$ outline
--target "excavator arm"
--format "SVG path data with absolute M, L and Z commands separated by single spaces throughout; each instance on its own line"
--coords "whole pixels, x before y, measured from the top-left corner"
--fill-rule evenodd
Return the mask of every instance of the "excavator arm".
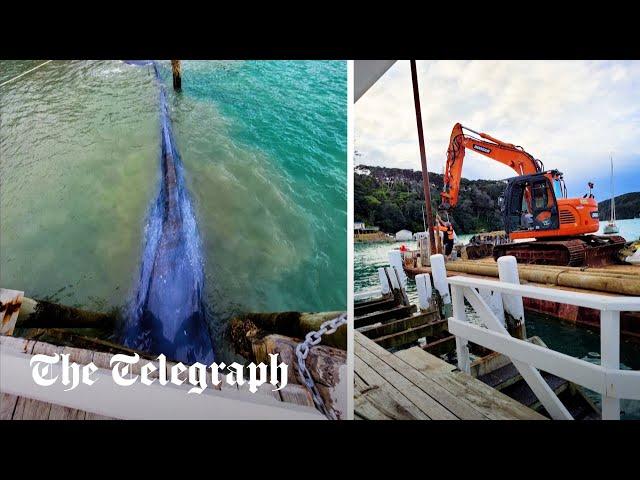
M 542 162 L 538 160 L 518 146 L 501 141 L 487 134 L 476 132 L 457 123 L 453 128 L 447 153 L 447 158 L 444 176 L 444 187 L 441 193 L 441 209 L 447 210 L 456 206 L 458 199 L 462 168 L 466 149 L 470 149 L 510 167 L 520 175 L 538 173 L 543 170 Z M 477 134 L 480 138 L 465 134 L 463 129 Z

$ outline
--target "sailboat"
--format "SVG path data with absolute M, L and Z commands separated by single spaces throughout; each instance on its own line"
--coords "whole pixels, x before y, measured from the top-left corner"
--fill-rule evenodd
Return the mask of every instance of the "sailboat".
M 607 225 L 605 226 L 604 231 L 605 234 L 614 234 L 619 233 L 619 229 L 615 222 L 615 199 L 614 188 L 613 165 L 612 158 L 610 158 L 611 164 L 611 205 L 610 209 L 611 211 L 610 215 L 610 219 Z

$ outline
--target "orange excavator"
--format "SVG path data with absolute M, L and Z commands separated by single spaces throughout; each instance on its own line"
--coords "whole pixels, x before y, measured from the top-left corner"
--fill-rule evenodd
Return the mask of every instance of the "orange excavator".
M 496 259 L 504 255 L 514 255 L 519 263 L 578 266 L 599 266 L 614 263 L 616 254 L 626 241 L 623 237 L 590 235 L 599 230 L 598 205 L 592 193 L 593 184 L 589 182 L 589 191 L 581 198 L 568 198 L 563 174 L 557 170 L 545 170 L 542 162 L 535 158 L 521 147 L 501 141 L 487 134 L 476 132 L 457 123 L 452 130 L 447 156 L 440 210 L 447 211 L 457 205 L 462 170 L 466 149 L 474 151 L 508 166 L 515 170 L 518 176 L 508 179 L 504 195 L 498 199 L 503 218 L 505 231 L 509 236 L 509 243 L 494 245 L 492 254 Z

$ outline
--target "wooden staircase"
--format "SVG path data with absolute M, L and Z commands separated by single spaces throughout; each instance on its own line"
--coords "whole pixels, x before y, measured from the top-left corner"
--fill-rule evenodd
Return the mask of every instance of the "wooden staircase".
M 417 307 L 410 304 L 403 292 L 397 289 L 390 293 L 374 299 L 362 302 L 356 302 L 354 310 L 354 327 L 361 333 L 385 349 L 399 349 L 417 345 L 419 339 L 424 338 L 428 341 L 424 348 L 433 343 L 439 346 L 449 338 L 454 339 L 446 330 L 447 324 L 446 319 L 441 319 L 438 308 L 434 307 L 426 311 L 417 312 Z

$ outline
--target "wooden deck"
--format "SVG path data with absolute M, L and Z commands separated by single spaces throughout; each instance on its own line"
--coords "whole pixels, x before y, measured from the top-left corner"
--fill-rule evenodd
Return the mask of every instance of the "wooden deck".
M 470 376 L 418 347 L 414 347 L 394 353 L 389 352 L 356 330 L 355 335 L 354 415 L 355 419 L 369 419 L 373 420 L 392 419 L 451 420 L 513 420 L 517 419 L 541 420 L 545 417 Z
M 0 420 L 106 420 L 113 419 L 98 414 L 71 408 L 26 397 L 20 397 L 6 393 L 0 392 Z M 99 369 L 110 369 L 109 361 L 113 355 L 107 353 L 70 347 L 64 347 L 17 337 L 6 336 L 0 335 L 0 348 L 22 353 L 27 355 L 65 353 L 70 355 L 70 361 L 83 365 L 93 362 Z M 281 391 L 272 391 L 271 385 L 263 384 L 256 394 L 265 399 L 260 403 L 273 404 L 286 415 L 286 409 L 280 408 L 284 402 L 307 407 L 311 411 L 316 412 L 314 404 L 309 391 L 302 385 L 290 383 Z M 222 383 L 218 386 L 225 390 L 233 390 L 241 394 L 246 390 L 246 400 L 252 398 L 253 394 L 249 393 L 247 383 L 238 389 Z M 137 364 L 133 369 L 133 374 L 140 374 L 140 368 Z M 175 364 L 171 362 L 167 362 L 167 370 Z M 158 371 L 150 376 L 157 377 Z

